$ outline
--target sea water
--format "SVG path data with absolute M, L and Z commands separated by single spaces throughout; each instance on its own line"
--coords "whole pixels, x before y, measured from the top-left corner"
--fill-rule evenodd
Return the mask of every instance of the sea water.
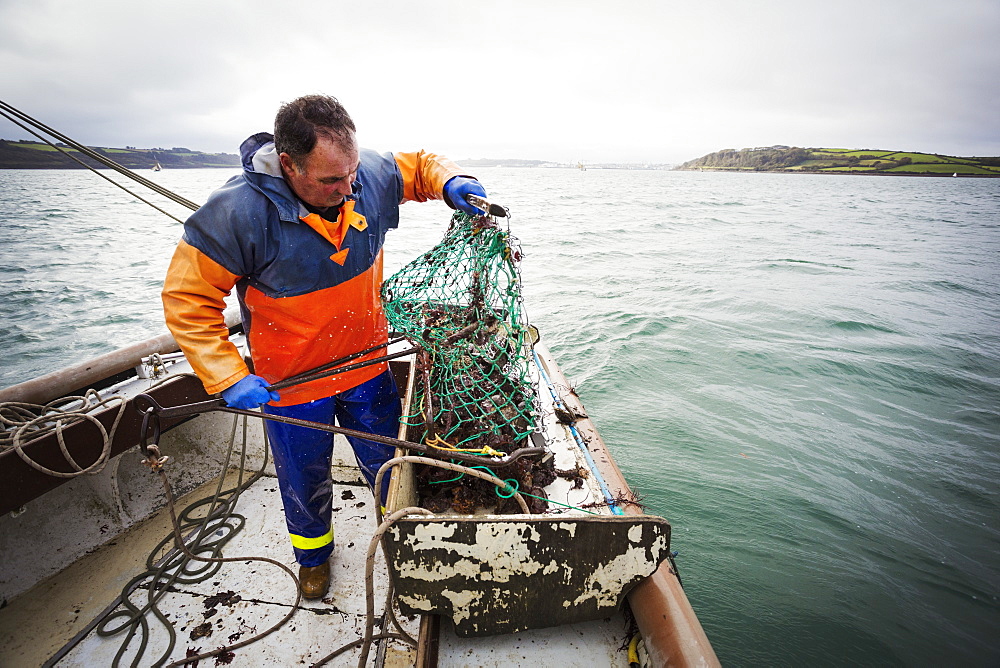
M 1000 180 L 644 171 L 492 168 L 475 170 L 493 198 L 509 207 L 523 250 L 522 272 L 527 313 L 559 361 L 649 512 L 668 518 L 686 592 L 724 665 L 998 665 L 1000 655 Z M 10 385 L 163 332 L 158 292 L 181 226 L 85 170 L 7 171 L 0 173 L 0 386 Z M 388 235 L 386 275 L 438 242 L 449 219 L 447 207 L 437 202 L 403 205 L 400 229 Z M 231 174 L 231 170 L 166 170 L 145 175 L 199 203 Z M 169 202 L 160 204 L 182 219 L 185 210 Z

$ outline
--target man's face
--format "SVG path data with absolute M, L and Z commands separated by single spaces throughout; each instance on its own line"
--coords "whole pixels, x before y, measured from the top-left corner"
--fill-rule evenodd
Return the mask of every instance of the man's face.
M 359 154 L 355 144 L 352 140 L 350 148 L 346 148 L 340 143 L 321 135 L 317 139 L 316 147 L 303 159 L 301 167 L 297 166 L 287 153 L 281 153 L 279 157 L 286 180 L 295 194 L 306 203 L 317 208 L 324 208 L 338 206 L 342 204 L 346 196 L 352 194 L 352 184 L 355 179 L 359 163 Z

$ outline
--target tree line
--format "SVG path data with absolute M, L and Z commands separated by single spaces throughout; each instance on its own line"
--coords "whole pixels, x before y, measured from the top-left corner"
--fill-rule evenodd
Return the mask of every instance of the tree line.
M 682 164 L 678 169 L 687 169 L 710 168 L 718 169 L 769 170 L 781 169 L 794 166 L 809 158 L 810 154 L 807 149 L 796 147 L 771 147 L 769 148 L 741 149 L 724 149 Z

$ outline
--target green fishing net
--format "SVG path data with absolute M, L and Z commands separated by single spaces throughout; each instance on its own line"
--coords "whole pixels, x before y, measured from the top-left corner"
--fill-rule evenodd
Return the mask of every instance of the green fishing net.
M 538 409 L 536 395 L 528 374 L 528 357 L 532 340 L 523 306 L 519 273 L 520 249 L 515 238 L 491 217 L 472 216 L 456 211 L 441 243 L 415 259 L 383 283 L 382 297 L 389 326 L 423 348 L 419 358 L 415 396 L 410 414 L 402 418 L 410 427 L 423 427 L 423 442 L 437 447 L 489 454 L 496 452 L 508 453 L 520 447 L 534 430 Z

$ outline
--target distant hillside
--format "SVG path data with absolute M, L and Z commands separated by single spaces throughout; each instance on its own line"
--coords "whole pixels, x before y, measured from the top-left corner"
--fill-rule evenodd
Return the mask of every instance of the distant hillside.
M 953 176 L 1000 177 L 1000 157 L 960 157 L 912 152 L 826 148 L 805 148 L 782 146 L 773 146 L 739 150 L 725 149 L 682 164 L 677 170 L 714 171 L 746 171 L 800 173 L 849 173 L 909 176 Z
M 165 169 L 220 167 L 239 167 L 241 163 L 238 155 L 224 153 L 208 154 L 177 147 L 169 149 L 150 149 L 89 147 L 129 169 L 151 169 L 157 162 Z M 23 140 L 19 141 L 0 139 L 0 169 L 64 169 L 83 168 L 80 164 L 49 145 L 44 143 Z M 73 150 L 60 146 L 86 163 L 99 168 L 105 167 Z

